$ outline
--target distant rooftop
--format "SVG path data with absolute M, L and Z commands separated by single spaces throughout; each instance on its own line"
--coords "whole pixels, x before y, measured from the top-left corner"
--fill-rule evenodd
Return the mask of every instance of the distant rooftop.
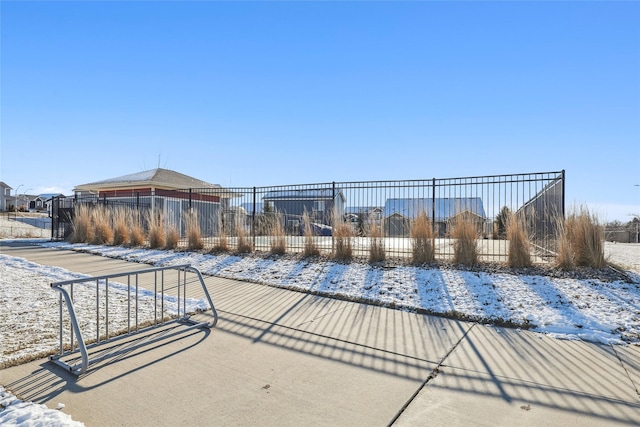
M 93 182 L 76 186 L 75 191 L 95 191 L 111 189 L 116 189 L 148 187 L 168 189 L 201 188 L 223 188 L 217 184 L 213 184 L 167 169 L 159 168 L 140 172 Z
M 333 188 L 319 188 L 317 189 L 296 189 L 271 191 L 266 193 L 263 197 L 263 200 L 329 200 L 333 199 Z M 336 195 L 341 195 L 343 199 L 345 199 L 341 189 L 335 188 Z
M 460 213 L 467 211 L 471 212 L 485 219 L 486 216 L 481 198 L 474 197 L 472 198 L 435 198 L 435 221 L 444 221 Z M 430 198 L 395 198 L 386 200 L 384 211 L 384 218 L 396 214 L 401 215 L 407 218 L 414 219 L 421 215 L 422 213 L 426 213 L 427 217 L 431 218 L 434 210 L 433 205 L 433 200 Z

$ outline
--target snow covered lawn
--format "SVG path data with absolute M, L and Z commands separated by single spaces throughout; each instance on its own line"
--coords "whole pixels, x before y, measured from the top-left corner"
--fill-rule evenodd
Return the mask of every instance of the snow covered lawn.
M 141 262 L 159 266 L 166 266 L 189 263 L 205 274 L 252 281 L 269 285 L 314 292 L 393 306 L 403 309 L 442 314 L 451 314 L 477 321 L 504 322 L 531 327 L 534 331 L 565 339 L 579 339 L 610 344 L 640 343 L 640 274 L 629 271 L 632 283 L 594 279 L 557 278 L 548 276 L 466 271 L 447 268 L 424 268 L 409 266 L 382 268 L 360 263 L 342 264 L 327 260 L 312 261 L 289 258 L 274 259 L 249 256 L 243 257 L 227 254 L 220 255 L 76 244 L 46 242 L 41 245 L 62 249 L 79 250 L 134 262 Z M 640 245 L 615 245 L 619 253 L 632 252 L 625 264 L 636 259 L 632 253 L 640 254 Z M 20 268 L 24 275 L 40 267 Z
M 23 259 L 0 254 L 0 304 L 3 308 L 0 312 L 0 341 L 3 345 L 0 357 L 0 368 L 8 364 L 46 356 L 59 349 L 59 294 L 50 288 L 51 282 L 87 277 L 58 267 L 43 266 Z M 85 339 L 96 338 L 95 308 L 96 287 L 93 281 L 89 283 L 77 283 L 74 287 L 74 302 L 81 330 Z M 109 284 L 109 330 L 113 332 L 127 329 L 127 286 L 112 280 Z M 140 289 L 138 293 L 139 323 L 154 320 L 154 297 L 151 291 Z M 162 316 L 173 316 L 177 314 L 176 298 L 165 294 Z M 208 309 L 208 303 L 204 300 L 187 299 L 187 313 Z M 101 314 L 105 309 L 105 295 L 102 281 L 100 288 Z M 63 318 L 65 331 L 69 330 L 69 321 L 65 308 Z M 135 300 L 135 291 L 131 290 L 131 299 Z M 100 320 L 104 324 L 104 314 Z

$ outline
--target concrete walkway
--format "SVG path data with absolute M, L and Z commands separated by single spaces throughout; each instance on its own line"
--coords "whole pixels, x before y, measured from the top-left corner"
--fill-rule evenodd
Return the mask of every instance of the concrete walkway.
M 77 379 L 44 359 L 0 371 L 0 383 L 21 398 L 54 407 L 60 402 L 66 404 L 64 411 L 88 426 L 142 425 L 238 425 L 284 426 L 319 425 L 342 426 L 492 425 L 640 425 L 640 347 L 615 347 L 556 340 L 532 333 L 493 327 L 336 300 L 234 280 L 206 277 L 206 283 L 221 317 L 216 328 L 209 331 L 195 330 L 172 339 L 144 347 L 94 369 Z M 21 257 L 40 264 L 58 266 L 80 273 L 98 275 L 147 267 L 97 256 L 32 246 L 0 245 L 2 254 Z

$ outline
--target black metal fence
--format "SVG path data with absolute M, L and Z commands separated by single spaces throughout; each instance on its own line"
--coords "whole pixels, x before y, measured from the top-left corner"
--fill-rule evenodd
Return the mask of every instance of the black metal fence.
M 432 228 L 433 240 L 437 259 L 450 259 L 453 254 L 453 241 L 451 234 L 454 224 L 462 218 L 477 225 L 478 248 L 482 260 L 505 260 L 509 244 L 504 237 L 504 214 L 510 211 L 527 220 L 528 231 L 538 260 L 554 255 L 557 219 L 565 216 L 565 171 L 439 179 L 392 181 L 346 182 L 263 187 L 227 188 L 194 188 L 175 190 L 135 190 L 55 199 L 53 203 L 52 239 L 63 239 L 69 236 L 75 207 L 84 204 L 126 208 L 162 221 L 166 227 L 177 227 L 185 245 L 188 218 L 196 219 L 206 248 L 220 247 L 223 241 L 232 252 L 248 245 L 255 251 L 270 251 L 277 241 L 292 253 L 302 252 L 310 242 L 322 253 L 329 254 L 335 249 L 337 225 L 348 226 L 348 238 L 355 257 L 367 257 L 374 237 L 382 244 L 387 257 L 409 257 L 412 252 L 411 228 L 419 215 L 426 215 Z M 149 225 L 143 219 L 143 228 Z

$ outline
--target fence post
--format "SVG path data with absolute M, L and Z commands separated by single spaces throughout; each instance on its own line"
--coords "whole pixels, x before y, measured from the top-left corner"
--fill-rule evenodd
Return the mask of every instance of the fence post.
M 254 185 L 253 190 L 253 203 L 252 212 L 251 229 L 254 251 L 256 247 L 256 203 L 257 197 L 256 192 L 256 188 Z
M 335 205 L 336 189 L 336 184 L 334 180 L 332 183 L 332 212 L 330 212 L 330 217 L 332 220 L 332 227 L 331 231 L 332 239 L 332 252 L 335 252 L 335 233 L 336 225 L 338 224 L 333 224 L 333 222 L 337 220 L 337 215 L 333 214 L 337 212 L 336 209 Z
M 561 173 L 562 179 L 562 217 L 564 221 L 565 215 L 565 170 L 563 169 Z
M 436 207 L 435 209 L 436 199 L 435 192 L 436 184 L 436 180 L 434 177 L 432 180 L 432 216 L 431 220 L 432 232 L 432 246 L 435 250 L 435 215 Z

